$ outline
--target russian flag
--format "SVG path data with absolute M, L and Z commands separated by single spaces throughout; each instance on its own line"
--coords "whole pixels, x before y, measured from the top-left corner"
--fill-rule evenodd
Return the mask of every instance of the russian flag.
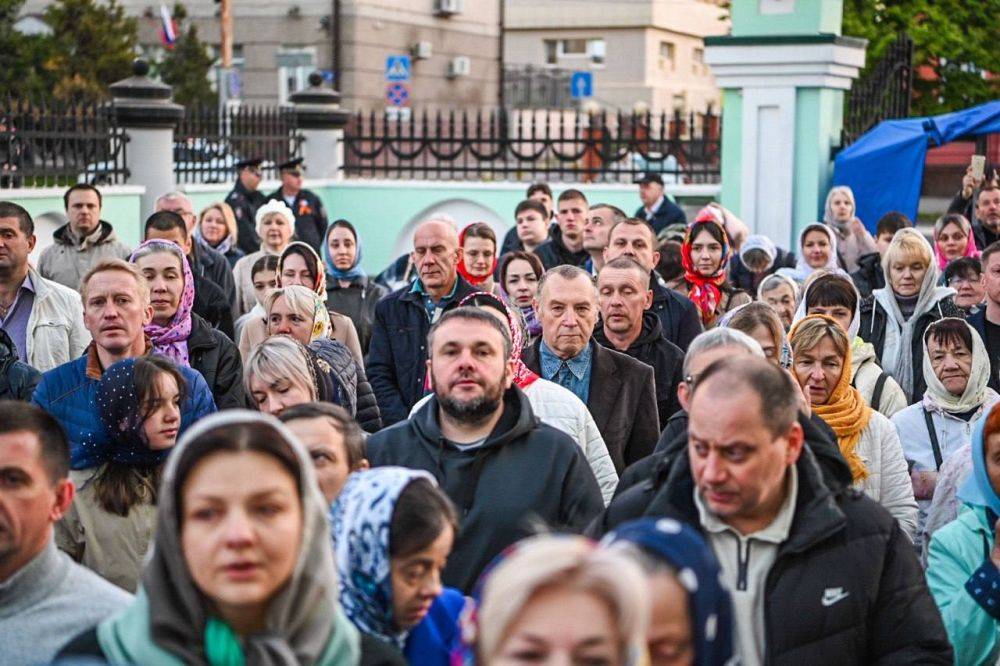
M 177 41 L 177 28 L 165 4 L 161 4 L 161 36 L 164 44 L 170 47 Z

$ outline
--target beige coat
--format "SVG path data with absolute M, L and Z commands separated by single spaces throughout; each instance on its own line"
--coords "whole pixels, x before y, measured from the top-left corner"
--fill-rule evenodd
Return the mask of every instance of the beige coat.
M 329 311 L 333 332 L 329 337 L 344 344 L 351 353 L 360 368 L 364 370 L 364 361 L 359 338 L 353 321 L 348 317 L 335 312 Z M 239 336 L 239 348 L 241 356 L 245 363 L 256 348 L 267 338 L 265 318 L 251 317 L 243 326 Z
M 90 236 L 81 240 L 76 238 L 67 224 L 55 231 L 53 235 L 54 242 L 42 252 L 38 262 L 38 272 L 44 277 L 78 292 L 83 276 L 100 260 L 110 258 L 128 259 L 131 253 L 128 247 L 119 242 L 111 225 L 102 220 L 98 229 Z
M 257 260 L 265 256 L 278 254 L 263 249 L 238 259 L 233 268 L 233 274 L 236 291 L 236 302 L 234 308 L 234 316 L 238 317 L 250 312 L 257 303 L 254 293 L 252 274 L 252 269 Z
M 103 467 L 71 471 L 70 478 L 78 488 L 72 504 L 62 520 L 55 524 L 55 539 L 57 546 L 76 561 L 118 586 L 130 592 L 137 590 L 145 557 L 152 542 L 155 527 L 156 505 L 148 503 L 141 503 L 132 507 L 127 516 L 121 516 L 107 512 L 99 505 L 93 481 L 95 476 Z M 149 482 L 136 474 L 136 479 L 143 483 Z
M 877 411 L 873 411 L 868 426 L 863 430 L 856 450 L 870 475 L 853 486 L 881 505 L 898 521 L 902 530 L 912 541 L 916 535 L 918 507 L 914 496 L 907 463 L 896 429 L 888 419 Z
M 29 268 L 29 274 L 35 293 L 32 309 L 27 322 L 26 339 L 26 355 L 29 365 L 43 372 L 81 356 L 91 340 L 91 335 L 84 326 L 81 297 L 77 292 L 56 282 L 44 278 L 35 270 Z
M 851 381 L 871 408 L 890 418 L 898 412 L 907 406 L 907 399 L 902 389 L 892 377 L 887 377 L 878 406 L 871 404 L 876 384 L 882 370 L 877 361 L 873 345 L 855 338 L 855 343 L 851 351 L 852 356 Z

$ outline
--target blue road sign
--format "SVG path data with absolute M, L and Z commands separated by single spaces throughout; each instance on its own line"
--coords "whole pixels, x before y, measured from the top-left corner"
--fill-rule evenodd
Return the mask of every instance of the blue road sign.
M 411 80 L 411 61 L 409 55 L 389 55 L 386 61 L 385 80 L 389 82 L 406 82 Z
M 571 92 L 572 98 L 577 99 L 589 98 L 593 96 L 593 76 L 592 72 L 586 71 L 573 71 L 571 78 Z
M 410 97 L 409 84 L 401 82 L 387 83 L 386 94 L 386 101 L 389 106 L 402 106 L 406 105 Z

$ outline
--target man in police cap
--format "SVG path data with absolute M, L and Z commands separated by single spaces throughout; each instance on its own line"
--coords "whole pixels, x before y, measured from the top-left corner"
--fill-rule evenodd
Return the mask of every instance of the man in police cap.
M 260 241 L 255 228 L 255 217 L 257 209 L 267 201 L 267 197 L 257 189 L 262 179 L 261 166 L 262 158 L 252 158 L 237 162 L 236 167 L 238 176 L 236 184 L 227 196 L 225 201 L 232 208 L 237 224 L 237 245 L 246 255 L 260 250 Z
M 269 199 L 283 201 L 291 208 L 295 217 L 295 234 L 297 239 L 310 245 L 320 255 L 327 225 L 327 216 L 319 197 L 314 193 L 301 187 L 304 173 L 303 158 L 296 158 L 278 165 L 282 186 L 268 197 Z
M 665 228 L 675 225 L 686 226 L 686 220 L 684 212 L 664 194 L 664 184 L 661 176 L 657 173 L 647 172 L 639 177 L 636 182 L 639 186 L 639 194 L 643 205 L 635 212 L 635 217 L 647 221 L 653 228 L 657 235 Z

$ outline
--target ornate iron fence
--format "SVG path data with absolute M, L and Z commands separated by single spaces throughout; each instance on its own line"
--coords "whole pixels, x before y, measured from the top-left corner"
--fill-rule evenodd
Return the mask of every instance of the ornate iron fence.
M 372 112 L 355 114 L 345 129 L 345 172 L 347 176 L 390 177 L 437 180 L 501 180 L 530 181 L 538 179 L 592 182 L 631 182 L 640 174 L 651 170 L 661 174 L 665 182 L 688 183 L 717 183 L 720 176 L 720 117 L 709 108 L 706 113 L 645 114 L 544 110 L 414 113 L 408 118 L 393 118 Z
M 289 108 L 239 106 L 221 112 L 215 107 L 196 107 L 186 109 L 184 117 L 175 132 L 174 149 L 174 173 L 178 183 L 223 183 L 235 180 L 235 164 L 242 160 L 252 158 L 264 159 L 262 167 L 265 178 L 277 178 L 276 165 L 299 155 L 302 139 L 296 124 L 294 115 Z
M 124 182 L 128 175 L 125 165 L 127 135 L 123 129 L 115 124 L 113 109 L 109 104 L 91 103 L 66 103 L 7 98 L 0 106 L 0 188 L 63 186 L 79 182 L 102 184 L 118 184 Z
M 882 120 L 909 117 L 913 84 L 913 41 L 904 31 L 891 43 L 882 57 L 852 88 L 847 95 L 846 108 L 842 133 L 842 146 L 849 145 Z

